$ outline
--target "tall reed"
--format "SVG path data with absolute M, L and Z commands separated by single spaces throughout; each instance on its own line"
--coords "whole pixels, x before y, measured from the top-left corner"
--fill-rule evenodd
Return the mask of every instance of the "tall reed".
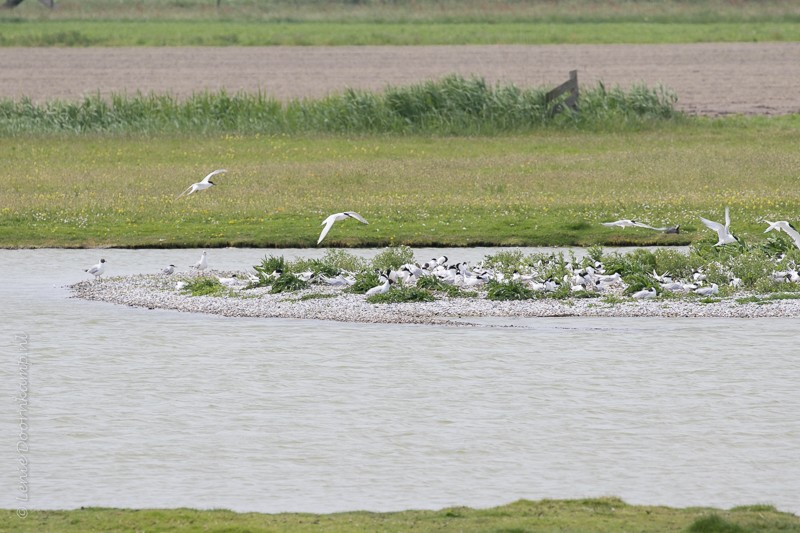
M 34 104 L 29 98 L 0 100 L 0 135 L 84 133 L 119 134 L 137 133 L 239 134 L 293 134 L 302 133 L 345 134 L 383 134 L 491 135 L 501 133 L 522 133 L 548 127 L 566 127 L 592 130 L 623 126 L 636 128 L 659 121 L 674 119 L 680 115 L 674 108 L 676 96 L 662 87 L 634 86 L 627 91 L 617 87 L 608 90 L 602 83 L 582 91 L 578 112 L 552 113 L 554 103 L 546 100 L 547 88 L 526 89 L 508 84 L 491 85 L 481 78 L 451 75 L 438 80 L 375 92 L 351 89 L 319 99 L 294 100 L 284 103 L 263 93 L 201 92 L 182 99 L 170 94 L 94 95 L 75 102 L 60 100 Z

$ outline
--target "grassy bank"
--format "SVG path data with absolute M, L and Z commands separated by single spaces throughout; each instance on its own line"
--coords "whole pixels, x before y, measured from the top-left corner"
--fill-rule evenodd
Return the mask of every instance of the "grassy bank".
M 475 22 L 330 22 L 326 21 L 290 22 L 208 21 L 117 21 L 54 20 L 9 22 L 0 19 L 0 47 L 35 47 L 58 46 L 75 47 L 98 46 L 117 47 L 130 46 L 290 46 L 397 45 L 454 45 L 517 44 L 534 45 L 557 44 L 657 44 L 668 43 L 800 41 L 800 25 L 796 22 L 721 22 L 687 23 L 626 22 L 578 23 L 501 22 L 490 24 Z
M 760 42 L 800 40 L 800 5 L 787 0 L 729 2 L 724 0 L 682 1 L 678 0 L 597 2 L 589 0 L 538 2 L 468 0 L 460 1 L 408 0 L 364 1 L 306 0 L 293 2 L 237 0 L 222 0 L 219 8 L 205 0 L 182 0 L 178 3 L 153 0 L 126 2 L 116 0 L 56 1 L 57 9 L 49 10 L 30 0 L 13 9 L 0 10 L 0 46 L 137 46 L 394 45 L 481 44 L 630 43 Z
M 56 531 L 65 533 L 76 532 L 158 531 L 297 532 L 419 531 L 504 532 L 619 532 L 634 531 L 642 533 L 691 532 L 716 533 L 795 532 L 800 531 L 800 517 L 780 512 L 767 505 L 737 507 L 728 511 L 706 508 L 679 509 L 657 506 L 631 506 L 616 498 L 560 501 L 554 500 L 531 501 L 521 500 L 508 505 L 487 509 L 457 507 L 434 511 L 407 511 L 386 513 L 352 512 L 321 515 L 293 513 L 280 514 L 236 513 L 222 510 L 202 511 L 187 509 L 161 510 L 131 510 L 92 508 L 70 511 L 33 511 L 24 519 L 17 518 L 15 511 L 0 511 L 0 531 Z
M 0 146 L 4 187 L 0 191 L 0 247 L 80 246 L 315 246 L 322 220 L 330 213 L 353 209 L 368 219 L 370 225 L 339 223 L 325 239 L 325 246 L 446 245 L 563 245 L 686 244 L 692 241 L 715 241 L 716 235 L 699 224 L 698 215 L 720 222 L 726 205 L 731 207 L 733 233 L 751 243 L 764 238 L 764 219 L 798 221 L 800 190 L 796 186 L 800 165 L 798 117 L 768 119 L 693 120 L 686 123 L 616 132 L 592 132 L 548 128 L 527 134 L 465 137 L 358 135 L 164 135 L 152 137 L 133 135 L 30 135 L 4 138 Z M 605 228 L 600 222 L 632 217 L 655 226 L 681 225 L 681 234 L 670 235 L 637 228 Z M 177 200 L 178 193 L 215 168 L 228 168 L 211 189 Z

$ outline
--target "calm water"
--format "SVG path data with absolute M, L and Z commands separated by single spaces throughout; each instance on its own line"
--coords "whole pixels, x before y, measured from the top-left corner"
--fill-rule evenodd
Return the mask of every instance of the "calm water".
M 71 299 L 62 285 L 87 278 L 82 270 L 105 257 L 111 274 L 154 272 L 170 262 L 184 268 L 199 258 L 199 251 L 41 250 L 0 252 L 0 320 L 3 324 L 0 438 L 0 508 L 19 506 L 18 397 L 21 378 L 15 334 L 29 334 L 29 466 L 30 508 L 73 508 L 78 506 L 231 508 L 242 512 L 392 510 L 460 505 L 490 507 L 522 498 L 571 498 L 616 495 L 633 504 L 732 506 L 765 502 L 787 511 L 800 512 L 800 352 L 796 319 L 486 319 L 482 328 L 347 324 L 307 320 L 237 319 L 137 309 Z M 210 250 L 209 261 L 214 268 L 243 269 L 271 253 L 293 257 L 300 251 Z M 452 250 L 453 258 L 478 260 L 485 250 Z M 442 254 L 434 250 L 417 252 L 420 260 Z

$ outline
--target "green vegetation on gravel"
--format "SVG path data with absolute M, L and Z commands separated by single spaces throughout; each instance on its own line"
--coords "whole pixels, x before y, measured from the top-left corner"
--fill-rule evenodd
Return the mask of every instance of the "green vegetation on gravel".
M 152 46 L 377 45 L 496 44 L 749 42 L 800 40 L 800 4 L 787 0 L 744 1 L 706 0 L 694 1 L 668 0 L 612 1 L 572 0 L 556 2 L 537 2 L 472 0 L 454 1 L 415 0 L 357 1 L 306 0 L 293 2 L 237 0 L 222 0 L 218 10 L 213 1 L 199 0 L 164 1 L 158 0 L 94 0 L 78 1 L 58 0 L 58 9 L 48 10 L 30 0 L 11 10 L 0 10 L 0 46 Z
M 156 510 L 149 509 L 137 510 L 90 508 L 68 511 L 31 511 L 25 519 L 20 519 L 13 510 L 0 511 L 0 531 L 30 532 L 51 531 L 74 533 L 146 531 L 151 532 L 181 531 L 274 532 L 292 533 L 311 532 L 347 533 L 367 531 L 397 532 L 412 531 L 423 533 L 437 531 L 486 532 L 523 532 L 554 533 L 558 532 L 605 533 L 611 531 L 649 533 L 689 532 L 720 533 L 728 532 L 763 533 L 778 531 L 789 533 L 800 531 L 800 518 L 767 505 L 737 507 L 727 511 L 698 507 L 679 509 L 660 506 L 631 506 L 616 498 L 600 499 L 519 501 L 503 506 L 486 509 L 455 507 L 434 511 L 409 511 L 382 513 L 368 512 L 350 512 L 320 515 L 307 513 L 277 514 L 239 513 L 222 510 L 203 511 L 188 509 Z

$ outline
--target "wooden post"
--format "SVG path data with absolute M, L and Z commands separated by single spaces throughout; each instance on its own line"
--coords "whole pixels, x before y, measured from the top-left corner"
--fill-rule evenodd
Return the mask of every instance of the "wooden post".
M 571 109 L 576 112 L 578 111 L 578 102 L 579 94 L 577 70 L 572 70 L 569 74 L 569 80 L 560 85 L 546 94 L 546 101 L 549 106 L 553 102 L 557 102 L 550 109 L 551 116 L 561 111 L 566 107 Z M 562 96 L 566 94 L 568 95 L 561 101 Z

